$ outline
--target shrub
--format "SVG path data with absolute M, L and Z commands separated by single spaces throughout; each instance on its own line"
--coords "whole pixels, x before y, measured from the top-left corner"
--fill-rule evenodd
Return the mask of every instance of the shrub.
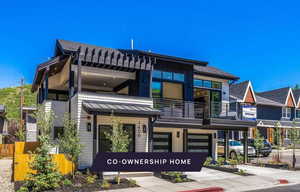
M 16 191 L 19 192 L 29 192 L 29 189 L 26 187 L 23 186 L 21 187 Z
M 73 185 L 72 181 L 66 178 L 67 179 L 64 179 L 62 183 L 63 183 L 64 186 L 72 186 Z
M 97 176 L 95 175 L 89 175 L 86 177 L 86 181 L 88 184 L 92 184 L 95 183 L 95 182 L 97 178 Z
M 176 177 L 173 181 L 175 183 L 179 183 L 183 182 L 181 178 L 180 177 Z
M 129 186 L 132 187 L 136 186 L 136 180 L 132 179 L 129 179 L 128 182 L 129 182 Z
M 211 157 L 207 157 L 207 158 L 203 165 L 206 166 L 210 166 L 212 163 L 213 159 Z
M 105 189 L 109 189 L 111 186 L 111 185 L 108 181 L 104 179 L 102 182 L 101 187 L 101 188 Z

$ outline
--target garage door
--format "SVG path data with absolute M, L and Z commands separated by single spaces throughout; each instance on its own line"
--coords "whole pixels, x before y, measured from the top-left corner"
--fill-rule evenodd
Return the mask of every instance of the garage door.
M 172 133 L 162 133 L 154 132 L 153 135 L 153 152 L 172 152 Z
M 187 144 L 188 152 L 207 152 L 211 157 L 211 152 L 212 144 L 211 139 L 212 139 L 210 134 L 193 134 L 189 133 L 188 136 L 188 140 Z

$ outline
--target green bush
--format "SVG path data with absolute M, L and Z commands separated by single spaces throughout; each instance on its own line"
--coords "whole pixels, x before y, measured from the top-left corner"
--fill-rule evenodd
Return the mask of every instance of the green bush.
M 206 166 L 210 166 L 213 164 L 211 164 L 213 160 L 211 157 L 207 157 L 207 158 L 203 165 Z
M 180 183 L 184 181 L 180 178 L 180 177 L 176 177 L 173 181 L 175 183 Z
M 132 179 L 129 179 L 128 182 L 129 182 L 129 186 L 132 187 L 136 186 L 136 182 L 137 184 L 136 180 Z
M 105 189 L 109 189 L 111 186 L 111 185 L 108 181 L 104 179 L 102 182 L 101 187 L 101 188 Z
M 63 180 L 62 183 L 64 186 L 72 186 L 73 185 L 72 181 L 66 178 L 66 179 Z
M 95 183 L 95 182 L 97 178 L 97 176 L 95 175 L 89 175 L 86 177 L 86 181 L 88 184 L 92 184 Z

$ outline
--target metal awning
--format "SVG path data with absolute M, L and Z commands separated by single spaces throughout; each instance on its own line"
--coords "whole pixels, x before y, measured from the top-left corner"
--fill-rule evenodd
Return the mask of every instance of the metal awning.
M 194 119 L 176 118 L 158 118 L 154 123 L 154 127 L 167 128 L 186 128 L 201 129 L 203 124 L 202 125 L 203 120 L 201 119 Z
M 208 118 L 203 121 L 203 127 L 209 129 L 217 130 L 221 130 L 246 131 L 251 127 L 256 127 L 256 121 L 237 120 L 222 118 Z
M 113 113 L 116 114 L 125 114 L 131 115 L 129 114 L 142 115 L 155 116 L 160 114 L 160 111 L 155 109 L 148 105 L 133 104 L 117 103 L 112 103 L 97 101 L 83 101 L 83 107 L 88 113 L 97 114 Z
M 257 120 L 257 127 L 261 127 L 272 128 L 276 127 L 277 122 L 278 123 L 278 127 L 281 128 L 299 128 L 300 130 L 300 122 L 298 121 L 292 122 L 294 121 L 285 121 L 269 120 Z

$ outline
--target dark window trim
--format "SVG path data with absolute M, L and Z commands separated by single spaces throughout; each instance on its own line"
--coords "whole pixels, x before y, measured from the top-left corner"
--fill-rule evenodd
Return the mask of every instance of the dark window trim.
M 153 136 L 154 134 L 159 135 L 169 135 L 168 139 L 169 137 L 168 144 L 169 142 L 168 148 L 169 152 L 173 152 L 172 149 L 173 144 L 172 143 L 172 132 L 153 132 Z M 153 142 L 154 144 L 154 138 L 152 138 Z M 154 151 L 154 148 L 153 149 Z
M 158 98 L 167 99 L 169 98 L 164 98 L 163 95 L 163 85 L 164 87 L 163 83 L 165 82 L 172 83 L 182 84 L 182 97 L 183 95 L 182 101 L 186 100 L 185 99 L 184 90 L 185 92 L 184 82 L 180 82 L 174 81 L 164 80 L 164 78 L 161 82 L 161 80 L 156 81 L 158 80 L 152 80 L 152 83 L 155 82 L 161 83 L 161 86 L 160 97 L 152 97 L 154 98 Z M 175 99 L 169 99 L 172 100 L 177 100 Z M 152 85 L 151 88 L 152 90 Z

